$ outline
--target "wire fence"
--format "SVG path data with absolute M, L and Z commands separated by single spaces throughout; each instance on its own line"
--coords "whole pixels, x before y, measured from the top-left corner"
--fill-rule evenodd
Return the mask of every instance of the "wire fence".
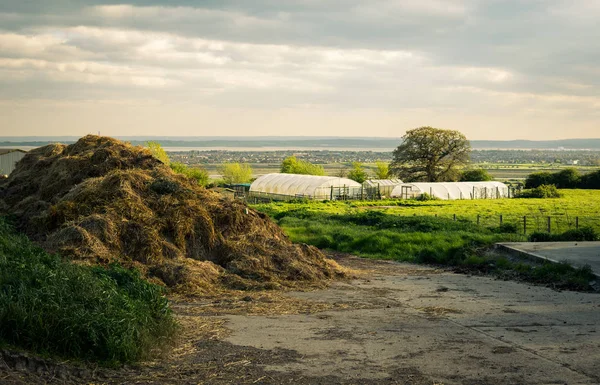
M 580 216 L 558 215 L 526 215 L 504 214 L 487 214 L 465 215 L 453 214 L 435 215 L 431 216 L 448 220 L 459 221 L 468 221 L 484 227 L 493 228 L 499 228 L 503 227 L 508 230 L 511 226 L 518 233 L 526 235 L 536 232 L 555 233 L 559 233 L 584 227 L 590 227 L 600 231 L 600 216 Z M 420 214 L 412 214 L 415 216 L 424 216 Z

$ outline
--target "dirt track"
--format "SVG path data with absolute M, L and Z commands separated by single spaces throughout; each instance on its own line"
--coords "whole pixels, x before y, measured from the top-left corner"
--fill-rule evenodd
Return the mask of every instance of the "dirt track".
M 177 304 L 176 309 L 187 328 L 188 340 L 168 358 L 121 370 L 80 371 L 50 370 L 55 376 L 51 383 L 222 384 L 226 383 L 375 384 L 580 384 L 600 383 L 600 295 L 570 292 L 557 292 L 547 288 L 484 277 L 471 277 L 420 266 L 343 258 L 342 264 L 363 270 L 364 274 L 360 279 L 336 284 L 325 290 L 289 293 L 282 299 L 273 299 L 256 294 L 241 301 L 229 301 Z M 5 367 L 0 361 L 0 383 L 47 383 L 49 372 L 41 376 Z M 279 311 L 264 313 L 271 306 Z

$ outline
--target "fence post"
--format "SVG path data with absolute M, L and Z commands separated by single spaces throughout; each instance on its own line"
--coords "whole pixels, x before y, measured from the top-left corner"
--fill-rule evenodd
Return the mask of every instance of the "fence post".
M 453 214 L 453 221 L 456 221 L 457 217 L 456 218 L 456 214 Z
M 499 218 L 500 220 L 500 225 L 504 224 L 503 223 L 503 216 L 501 213 Z
M 575 219 L 576 230 L 577 229 L 579 229 L 579 219 L 578 215 Z
M 332 184 L 330 194 L 330 200 L 333 200 L 333 190 L 334 188 Z
M 480 216 L 478 213 L 477 218 L 477 225 L 480 225 Z
M 526 235 L 527 227 L 527 218 L 525 215 L 523 218 L 523 227 L 524 233 L 522 234 Z
M 547 218 L 547 232 L 550 233 L 551 233 L 551 218 L 549 215 Z

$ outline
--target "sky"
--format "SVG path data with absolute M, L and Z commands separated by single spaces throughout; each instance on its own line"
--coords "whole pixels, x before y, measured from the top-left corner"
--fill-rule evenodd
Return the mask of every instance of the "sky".
M 101 134 L 105 135 L 252 136 L 330 136 L 401 137 L 408 129 L 425 126 L 457 130 L 474 140 L 600 138 L 600 0 L 218 0 L 190 1 L 0 0 L 0 136 Z

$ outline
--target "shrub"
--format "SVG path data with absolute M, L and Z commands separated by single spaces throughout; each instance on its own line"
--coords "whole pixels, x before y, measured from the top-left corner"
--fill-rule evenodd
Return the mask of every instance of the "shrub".
M 553 183 L 553 177 L 551 173 L 547 172 L 536 172 L 538 173 L 533 173 L 529 175 L 526 179 L 525 184 L 525 189 L 531 189 L 536 188 L 542 185 L 549 185 Z
M 186 165 L 178 162 L 174 162 L 170 164 L 171 169 L 175 172 L 186 176 L 197 181 L 199 185 L 204 186 L 208 185 L 209 177 L 208 172 L 202 168 L 195 167 L 193 168 Z
M 142 279 L 139 273 L 115 265 L 108 268 L 76 265 L 62 260 L 59 256 L 49 254 L 30 243 L 26 237 L 16 234 L 6 222 L 0 219 L 0 341 L 40 353 L 56 354 L 64 357 L 98 361 L 111 365 L 134 361 L 148 356 L 152 349 L 162 346 L 176 330 L 176 325 L 161 288 Z
M 598 170 L 581 176 L 580 183 L 580 188 L 589 189 L 600 189 L 600 170 Z
M 524 192 L 519 193 L 518 197 L 525 198 L 557 198 L 562 197 L 556 186 L 552 185 L 541 185 L 537 187 L 530 190 L 522 191 Z
M 474 169 L 472 170 L 466 170 L 462 172 L 460 177 L 460 181 L 489 181 L 493 180 L 493 177 L 484 169 Z
M 552 183 L 558 188 L 577 188 L 580 183 L 581 176 L 578 170 L 574 168 L 567 168 L 551 175 L 553 180 Z
M 438 200 L 440 199 L 436 197 L 427 193 L 423 193 L 416 197 L 414 199 L 418 201 L 425 201 Z

